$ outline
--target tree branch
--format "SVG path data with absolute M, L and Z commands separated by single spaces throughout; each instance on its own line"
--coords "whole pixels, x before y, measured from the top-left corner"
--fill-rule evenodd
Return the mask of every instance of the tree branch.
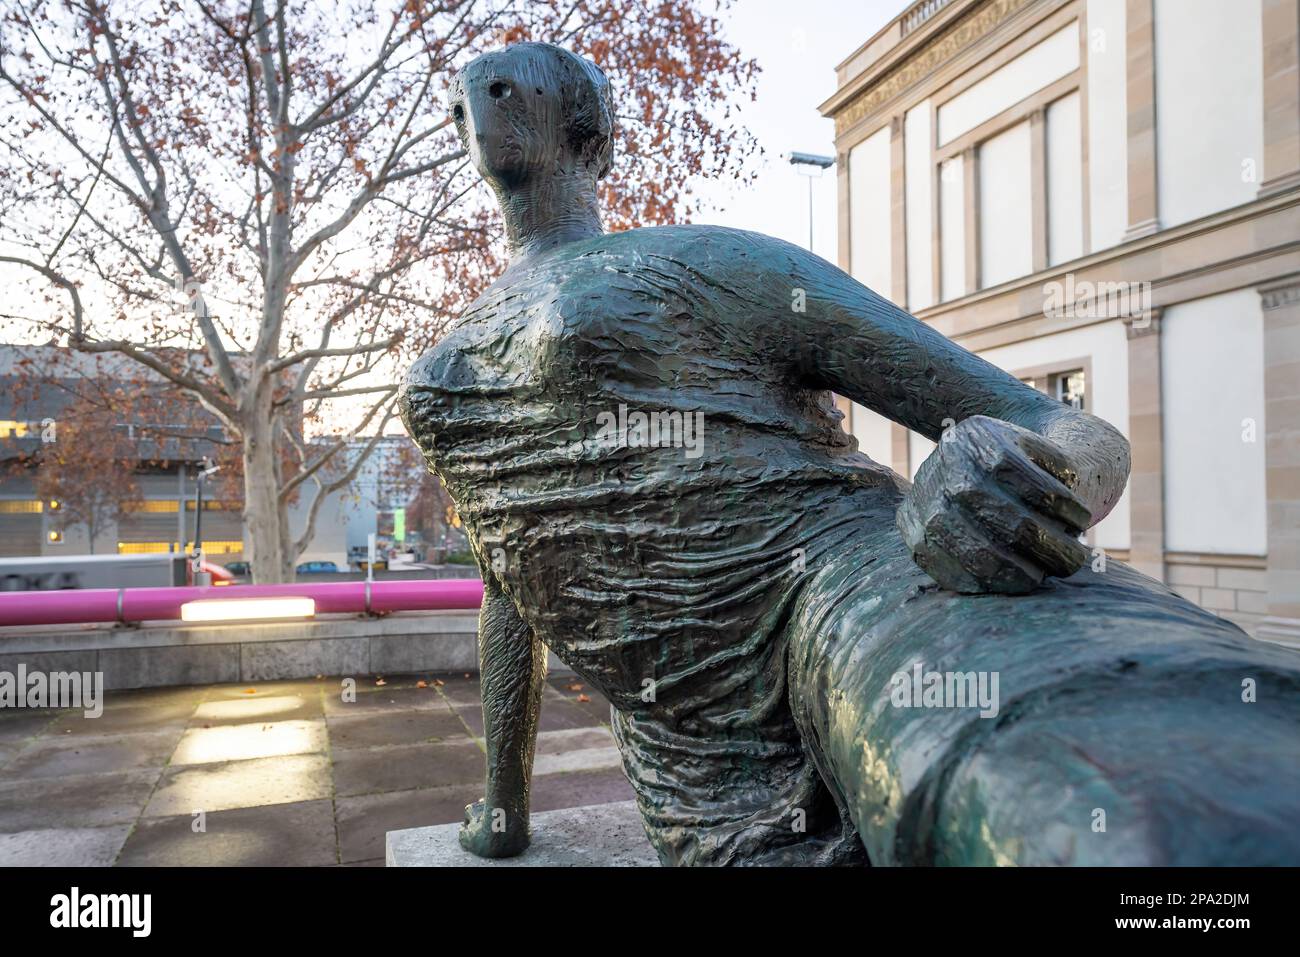
M 266 373 L 272 375 L 300 362 L 314 358 L 352 356 L 389 349 L 401 340 L 397 337 L 391 337 L 384 340 L 364 345 L 359 344 L 354 346 L 329 348 L 319 348 L 304 350 L 274 361 L 266 366 Z

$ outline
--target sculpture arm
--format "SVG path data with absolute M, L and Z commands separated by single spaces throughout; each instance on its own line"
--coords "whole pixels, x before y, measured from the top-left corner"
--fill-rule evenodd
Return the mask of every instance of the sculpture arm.
M 513 603 L 488 572 L 484 573 L 484 597 L 480 612 L 478 640 L 481 690 L 487 760 L 485 799 L 470 806 L 459 837 L 463 847 L 479 856 L 493 858 L 516 856 L 527 848 L 529 839 L 528 825 L 530 785 L 542 688 L 546 671 L 546 649 L 521 619 Z
M 797 249 L 790 274 L 806 295 L 806 314 L 789 316 L 788 328 L 794 328 L 796 374 L 813 387 L 831 389 L 939 443 L 920 471 L 899 512 L 899 526 L 918 563 L 944 586 L 966 592 L 1027 592 L 1046 574 L 1069 575 L 1088 558 L 1076 537 L 1111 511 L 1121 495 L 1129 472 L 1129 445 L 1122 435 L 1106 421 L 1052 399 L 961 347 L 821 259 Z

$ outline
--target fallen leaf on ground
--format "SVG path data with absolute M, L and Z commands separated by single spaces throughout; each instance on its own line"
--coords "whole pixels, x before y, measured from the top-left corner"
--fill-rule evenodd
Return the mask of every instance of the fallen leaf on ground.
M 417 682 L 416 687 L 422 689 L 429 687 L 423 679 Z
M 568 690 L 575 692 L 579 692 L 583 690 L 584 686 L 579 683 L 575 683 L 568 686 Z
M 376 686 L 384 686 L 388 683 L 382 678 L 380 678 L 375 681 Z
M 585 694 L 578 694 L 576 701 L 584 703 L 590 702 L 590 697 Z

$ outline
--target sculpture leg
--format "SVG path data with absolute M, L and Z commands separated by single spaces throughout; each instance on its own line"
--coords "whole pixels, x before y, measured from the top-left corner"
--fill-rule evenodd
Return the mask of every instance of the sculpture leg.
M 1114 561 L 1103 574 L 1086 570 L 1028 596 L 964 596 L 939 590 L 916 568 L 891 529 L 826 565 L 801 595 L 789 636 L 791 705 L 800 730 L 833 794 L 855 823 L 874 864 L 1300 864 L 1300 654 L 1260 642 L 1172 594 L 1164 586 Z M 996 709 L 954 705 L 950 692 L 982 679 L 997 692 Z M 947 681 L 933 696 L 913 691 L 936 686 L 930 674 Z
M 783 685 L 761 707 L 756 699 L 737 706 L 730 722 L 667 721 L 651 708 L 640 712 L 614 711 L 614 728 L 626 772 L 634 788 L 648 838 L 666 866 L 780 865 L 789 866 L 860 865 L 866 861 L 853 822 L 841 816 L 803 746 L 788 709 Z

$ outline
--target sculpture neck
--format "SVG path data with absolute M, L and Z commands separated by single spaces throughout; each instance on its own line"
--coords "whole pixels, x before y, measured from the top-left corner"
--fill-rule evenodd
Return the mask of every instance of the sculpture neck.
M 535 178 L 513 189 L 500 191 L 498 195 L 504 216 L 511 266 L 556 247 L 603 233 L 597 202 L 595 180 L 585 172 L 559 173 Z

